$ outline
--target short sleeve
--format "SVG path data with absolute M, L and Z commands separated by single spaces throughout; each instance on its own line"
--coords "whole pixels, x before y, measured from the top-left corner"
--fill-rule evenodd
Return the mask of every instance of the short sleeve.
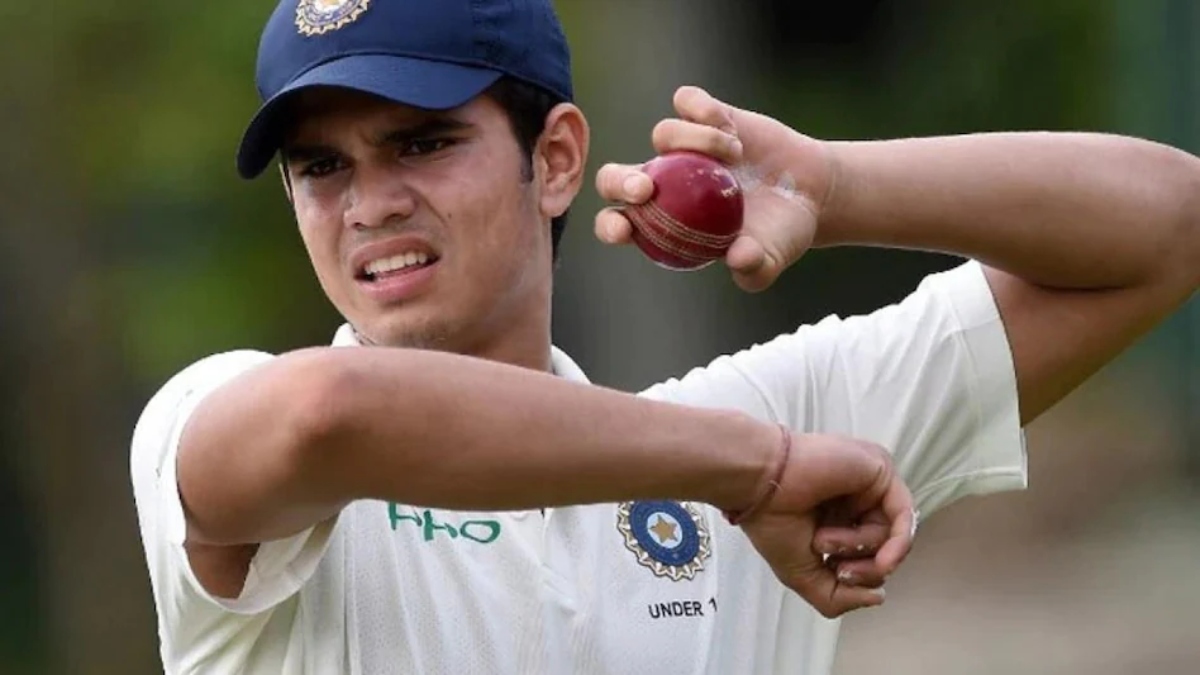
M 719 358 L 707 366 L 650 388 L 643 395 L 689 404 L 738 409 L 760 418 L 783 423 L 800 433 L 841 434 L 876 442 L 892 452 L 899 471 L 912 491 L 923 517 L 961 497 L 1025 488 L 1027 472 L 1024 438 L 1020 423 L 1014 364 L 1002 320 L 980 263 L 973 261 L 925 278 L 915 291 L 900 302 L 867 315 L 844 319 L 834 316 L 743 351 Z
M 150 400 L 137 422 L 131 446 L 131 473 L 140 528 L 162 632 L 166 641 L 173 636 L 177 642 L 200 638 L 201 634 L 235 629 L 239 624 L 234 618 L 261 615 L 295 594 L 314 572 L 330 541 L 335 522 L 326 522 L 282 540 L 261 543 L 253 560 L 242 592 L 238 598 L 219 598 L 208 593 L 196 578 L 185 550 L 186 522 L 176 478 L 176 461 L 180 436 L 190 416 L 204 398 L 238 376 L 275 358 L 270 354 L 253 351 L 237 351 L 210 356 L 186 368 L 166 383 Z

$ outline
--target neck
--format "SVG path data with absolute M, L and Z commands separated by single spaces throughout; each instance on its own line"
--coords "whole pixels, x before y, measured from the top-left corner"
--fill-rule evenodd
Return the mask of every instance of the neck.
M 552 372 L 551 341 L 549 330 L 545 329 L 536 335 L 517 337 L 510 334 L 506 339 L 495 339 L 485 345 L 479 345 L 466 348 L 449 348 L 441 350 L 544 372 Z M 366 346 L 382 346 L 352 326 L 350 326 L 357 343 Z
M 461 341 L 457 340 L 453 352 L 543 372 L 552 372 L 551 345 L 552 286 L 549 273 L 532 275 L 528 278 L 536 280 L 525 287 L 525 291 L 510 297 L 508 301 L 494 307 L 491 317 L 481 317 L 481 323 Z
M 552 372 L 550 306 L 547 302 L 527 313 L 512 317 L 502 325 L 491 325 L 481 330 L 472 331 L 477 336 L 469 336 L 461 333 L 452 338 L 423 344 L 420 348 L 474 357 L 544 372 Z M 386 346 L 391 343 L 376 341 L 351 325 L 355 340 L 358 344 L 368 346 Z M 391 346 L 418 346 L 409 344 Z
M 544 372 L 552 372 L 551 351 L 552 342 L 548 317 L 545 321 L 526 321 L 505 330 L 488 334 L 487 338 L 475 344 L 464 345 L 460 353 L 479 358 Z

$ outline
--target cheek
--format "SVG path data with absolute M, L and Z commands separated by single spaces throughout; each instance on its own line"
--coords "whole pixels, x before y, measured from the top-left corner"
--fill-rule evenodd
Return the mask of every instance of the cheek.
M 524 277 L 531 268 L 530 262 L 542 256 L 549 257 L 549 236 L 539 224 L 536 192 L 531 182 L 521 180 L 519 151 L 515 147 L 509 152 L 494 150 L 471 157 L 469 165 L 449 166 L 422 186 L 429 204 L 445 227 L 445 232 L 457 252 L 454 275 L 470 281 L 469 286 L 485 294 L 504 293 L 527 283 Z
M 299 233 L 318 277 L 324 287 L 330 292 L 334 290 L 331 286 L 340 276 L 339 237 L 340 228 L 336 226 L 335 219 L 320 209 L 298 202 L 295 210 Z
M 537 205 L 537 196 L 532 182 L 520 180 L 520 169 L 518 163 L 511 171 L 505 173 L 502 180 L 496 182 L 492 200 L 493 205 L 488 215 L 491 221 L 491 232 L 494 244 L 524 255 L 534 255 L 538 247 L 541 233 L 539 225 L 540 214 Z
M 498 274 L 511 274 L 513 268 L 524 267 L 532 257 L 538 255 L 539 228 L 536 209 L 531 208 L 531 200 L 524 194 L 529 190 L 527 185 L 517 185 L 498 192 L 484 203 L 480 203 L 475 214 L 459 213 L 462 234 L 473 239 L 470 245 L 475 256 L 487 260 L 486 266 Z

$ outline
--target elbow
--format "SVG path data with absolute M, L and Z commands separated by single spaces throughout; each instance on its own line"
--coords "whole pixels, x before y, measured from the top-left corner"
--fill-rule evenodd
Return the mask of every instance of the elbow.
M 279 420 L 283 444 L 287 450 L 285 464 L 293 470 L 300 470 L 304 473 L 316 473 L 328 467 L 332 452 L 344 445 L 354 425 L 356 401 L 362 390 L 361 367 L 335 350 L 322 349 L 296 353 L 286 386 L 292 391 L 283 399 L 291 402 Z
M 1185 199 L 1185 204 L 1180 227 L 1182 244 L 1181 248 L 1184 258 L 1182 264 L 1190 282 L 1190 287 L 1193 293 L 1200 287 L 1200 158 L 1192 161 L 1193 169 L 1191 176 L 1189 193 Z
M 307 447 L 336 437 L 337 433 L 344 427 L 350 404 L 346 399 L 347 392 L 352 389 L 353 367 L 348 362 L 329 350 L 296 353 L 293 357 L 295 361 L 287 385 L 292 391 L 288 398 L 291 402 L 282 421 L 291 445 L 298 447 Z
M 284 537 L 322 520 L 355 498 L 359 487 L 353 480 L 352 461 L 345 442 L 356 423 L 353 394 L 362 369 L 358 359 L 327 349 L 297 351 L 278 358 L 202 403 L 189 423 L 179 451 L 178 487 L 188 519 L 188 540 L 211 545 L 234 545 Z
M 1165 259 L 1175 264 L 1166 266 L 1179 272 L 1176 276 L 1186 285 L 1186 292 L 1189 296 L 1200 287 L 1200 158 L 1188 156 L 1187 171 L 1181 173 L 1186 177 L 1183 182 L 1182 193 L 1178 201 L 1179 205 L 1174 227 L 1165 254 Z
M 388 400 L 394 401 L 394 392 L 387 391 L 390 382 L 407 380 L 409 374 L 420 367 L 419 356 L 407 350 L 389 350 L 386 367 L 382 369 L 376 355 L 360 350 L 323 349 L 298 354 L 289 385 L 292 389 L 289 408 L 284 414 L 284 464 L 279 468 L 289 474 L 289 482 L 302 488 L 305 494 L 329 503 L 345 503 L 370 496 L 373 490 L 371 447 L 377 443 L 379 419 L 393 420 L 402 413 L 387 405 Z
M 1155 240 L 1153 259 L 1149 261 L 1152 272 L 1151 278 L 1171 286 L 1182 286 L 1188 296 L 1200 286 L 1200 158 L 1175 148 L 1155 145 L 1159 158 L 1164 160 L 1157 171 L 1146 173 L 1156 177 L 1158 189 L 1154 190 L 1151 205 L 1160 207 L 1150 212 L 1162 214 L 1164 226 Z

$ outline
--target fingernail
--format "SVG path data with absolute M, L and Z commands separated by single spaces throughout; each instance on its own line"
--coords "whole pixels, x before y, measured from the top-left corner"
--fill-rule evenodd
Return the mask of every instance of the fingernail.
M 730 146 L 731 151 L 736 155 L 740 156 L 743 152 L 744 148 L 742 141 L 736 137 L 731 139 Z
M 881 587 L 879 588 L 869 590 L 871 593 L 881 599 L 885 599 L 886 595 L 886 590 Z
M 867 548 L 864 544 L 860 544 L 856 547 L 856 551 L 861 553 L 862 552 Z
M 839 581 L 849 583 L 853 581 L 854 575 L 850 571 L 846 570 L 842 570 L 837 573 L 837 578 Z

